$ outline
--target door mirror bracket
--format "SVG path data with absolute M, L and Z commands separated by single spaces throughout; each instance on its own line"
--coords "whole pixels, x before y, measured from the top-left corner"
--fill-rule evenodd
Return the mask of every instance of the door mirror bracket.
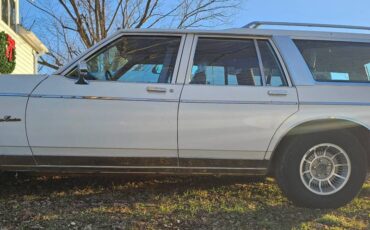
M 78 64 L 77 68 L 78 72 L 78 80 L 74 83 L 76 84 L 83 85 L 87 85 L 88 83 L 88 81 L 86 79 L 88 75 L 88 66 L 86 62 L 84 61 L 80 61 Z

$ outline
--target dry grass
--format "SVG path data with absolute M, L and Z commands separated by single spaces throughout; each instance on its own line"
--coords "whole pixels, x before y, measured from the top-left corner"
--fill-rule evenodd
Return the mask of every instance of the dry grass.
M 260 182 L 252 179 L 237 177 L 144 177 L 123 175 L 117 176 L 58 176 L 54 177 L 32 176 L 28 175 L 21 178 L 5 177 L 0 177 L 0 229 L 32 228 L 61 229 L 213 229 L 363 229 L 369 229 L 370 209 L 370 181 L 364 185 L 362 192 L 353 202 L 338 210 L 313 210 L 295 207 L 286 200 L 272 179 Z

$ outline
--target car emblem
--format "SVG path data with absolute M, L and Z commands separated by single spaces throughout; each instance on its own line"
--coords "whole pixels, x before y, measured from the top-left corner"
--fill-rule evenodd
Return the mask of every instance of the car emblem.
M 19 118 L 12 118 L 12 116 L 7 115 L 2 118 L 0 118 L 0 122 L 19 122 L 22 120 Z

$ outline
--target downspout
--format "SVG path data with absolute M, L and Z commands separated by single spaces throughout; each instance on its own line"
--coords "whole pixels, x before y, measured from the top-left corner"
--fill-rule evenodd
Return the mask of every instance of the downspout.
M 34 74 L 37 74 L 38 72 L 38 60 L 41 55 L 37 52 L 38 51 L 33 50 L 34 62 Z

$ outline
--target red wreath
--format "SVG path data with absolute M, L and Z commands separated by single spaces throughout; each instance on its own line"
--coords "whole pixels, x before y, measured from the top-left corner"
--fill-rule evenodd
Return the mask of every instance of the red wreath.
M 10 35 L 7 34 L 7 45 L 6 52 L 5 54 L 8 60 L 8 61 L 12 62 L 13 60 L 13 52 L 15 48 L 15 42 Z
M 16 43 L 13 38 L 3 31 L 0 31 L 0 74 L 8 74 L 13 72 L 15 68 L 16 64 Z

